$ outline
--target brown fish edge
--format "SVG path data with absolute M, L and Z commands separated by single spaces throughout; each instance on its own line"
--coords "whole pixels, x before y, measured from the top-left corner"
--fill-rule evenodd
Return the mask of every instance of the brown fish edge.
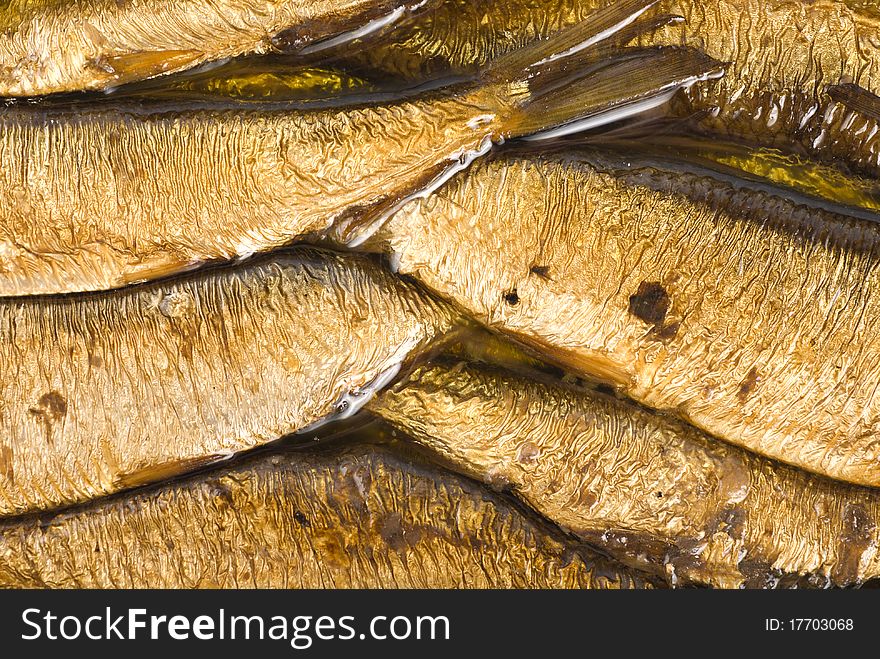
M 658 582 L 590 551 L 541 521 L 530 518 L 509 501 L 464 478 L 396 455 L 387 447 L 373 445 L 302 451 L 288 450 L 251 456 L 222 471 L 215 470 L 83 505 L 55 515 L 31 516 L 0 524 L 0 588 L 651 588 Z
M 436 454 L 450 467 L 501 491 L 510 491 L 545 518 L 630 565 L 666 577 L 670 585 L 701 584 L 724 588 L 767 587 L 796 584 L 822 587 L 859 585 L 880 575 L 880 527 L 880 492 L 816 476 L 721 443 L 685 424 L 600 392 L 535 381 L 495 369 L 452 362 L 438 362 L 423 367 L 375 398 L 367 408 Z

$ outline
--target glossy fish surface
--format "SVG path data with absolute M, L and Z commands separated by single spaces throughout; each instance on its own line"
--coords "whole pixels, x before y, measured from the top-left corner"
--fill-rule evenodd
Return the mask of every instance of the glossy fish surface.
M 5 300 L 0 305 L 0 516 L 68 505 L 174 476 L 291 433 L 326 418 L 350 415 L 409 358 L 452 329 L 456 315 L 366 259 L 301 248 L 236 267 L 212 270 L 161 283 L 108 294 Z
M 640 403 L 678 415 L 716 437 L 820 474 L 865 485 L 880 485 L 880 451 L 875 440 L 880 429 L 880 306 L 878 272 L 880 241 L 877 224 L 791 201 L 772 192 L 639 161 L 636 155 L 586 153 L 524 158 L 512 155 L 476 167 L 428 199 L 408 205 L 384 226 L 371 247 L 390 251 L 392 264 L 483 322 L 538 349 L 566 367 L 615 386 Z
M 538 382 L 491 369 L 451 364 L 420 367 L 412 376 L 371 400 L 369 408 L 442 457 L 446 463 L 499 489 L 510 490 L 546 518 L 630 563 L 665 575 L 671 584 L 702 583 L 724 588 L 773 586 L 790 578 L 810 577 L 816 585 L 852 585 L 880 575 L 878 556 L 880 492 L 821 478 L 719 442 L 687 425 L 603 394 Z
M 0 117 L 0 188 L 5 192 L 0 199 L 0 295 L 50 294 L 109 289 L 180 272 L 206 261 L 236 258 L 282 246 L 308 233 L 323 230 L 352 207 L 368 207 L 415 187 L 455 153 L 478 147 L 485 134 L 466 125 L 481 111 L 491 113 L 492 98 L 453 98 L 385 106 L 301 112 L 227 109 L 143 110 L 138 101 L 121 107 L 64 110 L 9 107 Z
M 133 99 L 87 106 L 13 105 L 0 116 L 0 296 L 54 294 L 109 289 L 178 273 L 205 262 L 237 258 L 277 248 L 308 235 L 321 234 L 337 223 L 356 236 L 359 223 L 387 211 L 410 195 L 425 193 L 501 141 L 606 116 L 618 117 L 617 111 L 716 73 L 718 65 L 699 54 L 682 50 L 640 51 L 638 57 L 622 56 L 599 71 L 574 72 L 571 83 L 559 89 L 552 74 L 567 64 L 562 54 L 644 11 L 645 0 L 625 0 L 562 32 L 493 63 L 479 84 L 387 102 L 303 109 L 288 106 L 245 108 L 141 102 Z
M 653 581 L 583 548 L 528 517 L 504 499 L 463 478 L 402 459 L 380 446 L 317 452 L 292 452 L 255 456 L 223 472 L 208 472 L 129 495 L 96 502 L 43 520 L 30 518 L 0 524 L 0 587 L 101 588 L 534 588 L 649 588 Z
M 325 38 L 347 33 L 401 18 L 410 8 L 406 2 L 391 3 L 379 0 L 216 0 L 8 0 L 0 10 L 0 96 L 30 96 L 84 90 L 100 90 L 244 54 L 306 50 Z
M 712 136 L 746 140 L 760 145 L 784 148 L 822 159 L 836 160 L 875 176 L 880 170 L 880 16 L 876 4 L 829 0 L 659 0 L 647 16 L 657 20 L 657 29 L 635 39 L 637 43 L 655 45 L 689 45 L 726 64 L 724 77 L 688 88 L 674 103 L 674 114 L 691 119 L 697 130 Z M 388 36 L 388 42 L 356 55 L 359 60 L 411 77 L 471 72 L 478 64 L 578 21 L 601 4 L 598 0 L 510 0 L 501 12 L 492 0 L 446 0 L 422 22 Z

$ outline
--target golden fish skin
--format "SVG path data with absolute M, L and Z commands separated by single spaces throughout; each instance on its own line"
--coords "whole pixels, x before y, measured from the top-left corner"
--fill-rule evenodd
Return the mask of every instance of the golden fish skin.
M 643 9 L 646 0 L 624 0 L 587 20 L 495 63 L 480 85 L 390 103 L 316 109 L 216 109 L 143 106 L 139 101 L 92 108 L 9 107 L 0 117 L 0 297 L 104 290 L 179 272 L 206 261 L 249 256 L 334 227 L 353 240 L 364 223 L 391 210 L 408 196 L 431 188 L 500 141 L 576 122 L 590 112 L 592 120 L 642 95 L 666 94 L 669 89 L 712 73 L 718 65 L 695 53 L 678 50 L 645 52 L 636 60 L 626 57 L 597 72 L 577 71 L 571 84 L 560 90 L 552 85 L 553 75 L 566 67 L 569 58 L 559 55 Z M 630 88 L 622 89 L 624 68 Z
M 416 79 L 451 74 L 474 73 L 483 65 L 498 57 L 582 20 L 607 2 L 602 0 L 505 0 L 502 8 L 496 0 L 440 0 L 432 11 L 422 16 L 418 23 L 403 26 L 377 43 L 353 55 L 351 60 L 404 77 Z
M 368 260 L 301 248 L 267 260 L 114 293 L 41 299 L 28 298 L 0 301 L 0 516 L 67 505 L 166 478 L 278 438 L 335 413 L 351 412 L 368 397 L 372 383 L 388 377 L 402 362 L 453 327 L 454 315 L 408 284 L 402 283 Z
M 796 148 L 822 158 L 843 160 L 876 176 L 880 169 L 880 122 L 869 114 L 862 114 L 834 101 L 827 88 L 845 83 L 853 83 L 872 95 L 880 94 L 880 12 L 875 5 L 829 0 L 720 0 L 710 3 L 687 0 L 677 0 L 664 5 L 664 10 L 681 14 L 685 20 L 648 38 L 650 42 L 683 43 L 705 50 L 711 57 L 730 63 L 723 78 L 709 84 L 689 89 L 681 113 L 707 112 L 698 122 L 702 131 L 742 138 L 784 148 Z M 880 112 L 879 98 L 874 112 Z
M 527 517 L 505 500 L 460 477 L 398 458 L 384 448 L 370 446 L 345 450 L 256 456 L 229 470 L 205 473 L 126 496 L 101 501 L 43 520 L 32 517 L 0 524 L 0 587 L 105 588 L 645 588 L 653 581 L 574 544 Z
M 301 49 L 316 41 L 365 26 L 371 20 L 406 10 L 408 3 L 383 0 L 272 0 L 263 3 L 250 0 L 10 0 L 0 10 L 0 96 L 27 96 L 85 90 L 101 90 L 235 56 Z
M 477 166 L 426 200 L 409 204 L 378 232 L 373 248 L 389 250 L 397 267 L 490 326 L 545 352 L 567 368 L 615 385 L 641 404 L 674 413 L 719 438 L 817 473 L 866 485 L 880 485 L 880 398 L 876 390 L 880 377 L 880 238 L 877 225 L 794 203 L 765 192 L 734 187 L 727 182 L 639 164 L 635 153 L 619 158 L 587 153 L 546 159 L 509 157 Z
M 874 95 L 880 95 L 880 13 L 874 3 L 843 2 L 838 0 L 660 0 L 651 13 L 657 16 L 679 15 L 683 18 L 636 40 L 645 45 L 688 45 L 705 51 L 708 55 L 727 64 L 723 78 L 688 88 L 674 104 L 675 112 L 684 117 L 698 116 L 697 127 L 709 135 L 748 140 L 761 145 L 795 149 L 825 159 L 841 159 L 876 176 L 880 170 L 880 99 L 873 101 L 873 112 L 866 113 L 837 102 L 826 93 L 826 87 L 852 82 Z M 355 55 L 356 60 L 412 77 L 471 72 L 480 64 L 580 20 L 602 4 L 600 0 L 506 0 L 502 12 L 493 0 L 445 0 L 421 22 L 389 35 L 388 42 Z
M 137 103 L 113 109 L 46 110 L 8 107 L 0 118 L 0 255 L 0 296 L 7 296 L 104 290 L 180 272 L 204 261 L 237 258 L 284 245 L 305 234 L 320 231 L 351 209 L 364 209 L 415 188 L 454 155 L 477 148 L 493 127 L 474 129 L 467 125 L 478 114 L 494 117 L 491 95 L 479 93 L 462 98 L 436 99 L 383 106 L 311 111 L 227 110 L 140 111 Z
M 675 136 L 653 138 L 650 145 L 634 137 L 605 142 L 604 148 L 612 148 L 618 153 L 637 151 L 644 153 L 655 151 L 662 159 L 678 161 L 685 168 L 695 171 L 701 168 L 706 168 L 738 178 L 775 187 L 781 195 L 786 192 L 791 196 L 804 195 L 814 200 L 822 200 L 845 207 L 840 210 L 852 214 L 859 214 L 861 210 L 870 212 L 862 217 L 876 221 L 880 212 L 880 182 L 876 178 L 863 176 L 844 171 L 832 164 L 770 147 L 757 147 L 745 144 L 702 138 Z
M 513 490 L 524 502 L 565 529 L 637 566 L 663 572 L 672 584 L 695 582 L 721 587 L 771 586 L 785 578 L 811 577 L 820 584 L 851 585 L 880 575 L 880 528 L 880 492 L 830 480 L 779 464 L 709 438 L 690 426 L 595 392 L 573 390 L 461 364 L 453 368 L 439 365 L 419 368 L 410 379 L 378 395 L 368 407 L 443 457 L 446 463 L 495 487 Z

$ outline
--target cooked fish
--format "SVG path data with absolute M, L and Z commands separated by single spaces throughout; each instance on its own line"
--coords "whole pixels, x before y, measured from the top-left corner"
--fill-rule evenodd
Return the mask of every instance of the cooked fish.
M 875 94 L 880 93 L 880 13 L 876 6 L 836 0 L 801 1 L 779 0 L 719 0 L 710 4 L 688 0 L 676 0 L 667 10 L 681 14 L 685 20 L 674 26 L 666 26 L 649 40 L 665 43 L 685 43 L 705 50 L 714 57 L 730 63 L 725 77 L 710 85 L 689 91 L 682 112 L 705 112 L 699 120 L 700 128 L 713 134 L 725 134 L 785 148 L 796 145 L 804 152 L 827 158 L 839 158 L 877 174 L 880 163 L 880 142 L 877 119 L 864 112 L 847 96 L 833 91 L 841 85 L 852 85 L 859 93 L 874 97 L 874 115 L 880 110 Z
M 39 299 L 25 298 L 0 302 L 0 516 L 67 505 L 175 475 L 291 433 L 326 418 L 349 416 L 409 358 L 454 328 L 456 314 L 366 259 L 301 248 L 269 259 L 115 293 Z
M 496 0 L 438 0 L 432 11 L 421 16 L 418 24 L 400 25 L 397 30 L 350 56 L 348 60 L 410 79 L 422 79 L 426 77 L 475 73 L 484 64 L 517 48 L 522 48 L 536 39 L 545 39 L 557 31 L 583 20 L 607 2 L 603 0 L 506 0 L 501 8 Z
M 765 586 L 809 576 L 815 584 L 853 585 L 879 575 L 880 492 L 818 477 L 718 442 L 689 426 L 594 391 L 578 391 L 460 363 L 455 367 L 439 365 L 419 368 L 412 377 L 377 396 L 368 407 L 466 473 L 501 489 L 510 489 L 542 515 L 634 565 L 664 573 L 672 584 L 695 582 L 721 587 Z
M 880 225 L 846 216 L 740 182 L 640 162 L 636 154 L 584 152 L 541 157 L 512 155 L 476 167 L 427 199 L 409 203 L 381 228 L 365 248 L 389 251 L 394 266 L 455 303 L 481 321 L 543 351 L 568 368 L 616 386 L 642 404 L 677 414 L 713 435 L 756 452 L 828 476 L 867 485 L 880 485 L 880 396 L 877 392 L 880 376 Z
M 254 588 L 450 588 L 454 587 L 605 588 L 651 588 L 652 580 L 583 548 L 466 479 L 396 457 L 388 449 L 376 446 L 326 452 L 287 452 L 254 457 L 222 472 L 212 471 L 128 495 L 97 502 L 45 519 L 31 517 L 0 524 L 0 587 L 101 588 Z
M 695 117 L 697 128 L 710 135 L 746 139 L 762 145 L 791 149 L 822 158 L 844 160 L 876 176 L 880 170 L 880 32 L 880 11 L 875 3 L 834 0 L 658 0 L 650 15 L 658 27 L 634 42 L 655 45 L 686 45 L 704 50 L 710 56 L 728 64 L 724 78 L 689 88 L 675 103 L 676 114 Z M 472 72 L 480 63 L 582 19 L 597 7 L 601 0 L 506 0 L 503 12 L 493 0 L 444 0 L 426 19 L 387 36 L 387 42 L 356 54 L 355 60 L 413 77 Z
M 613 119 L 716 71 L 718 65 L 694 52 L 677 50 L 626 52 L 600 69 L 585 69 L 586 77 L 559 88 L 560 75 L 569 75 L 566 54 L 613 30 L 615 23 L 636 18 L 644 8 L 645 0 L 627 0 L 550 39 L 504 57 L 486 71 L 486 84 L 392 103 L 318 109 L 217 109 L 144 106 L 139 100 L 111 107 L 9 107 L 0 117 L 0 296 L 103 290 L 179 272 L 204 261 L 235 258 L 275 248 L 338 222 L 353 230 L 365 215 L 384 213 L 410 194 L 423 194 L 502 140 L 563 125 L 567 131 Z M 587 58 L 586 51 L 568 57 Z M 510 82 L 508 71 L 520 77 Z
M 402 0 L 272 0 L 268 2 L 245 0 L 9 0 L 0 10 L 0 96 L 25 96 L 84 90 L 100 90 L 244 54 L 289 51 L 306 53 L 361 37 L 403 17 L 426 2 Z

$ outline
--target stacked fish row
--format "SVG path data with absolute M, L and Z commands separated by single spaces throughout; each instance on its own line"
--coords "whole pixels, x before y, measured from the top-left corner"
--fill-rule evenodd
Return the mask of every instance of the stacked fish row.
M 0 259 L 0 586 L 589 587 L 859 585 L 880 575 L 880 273 L 880 98 L 880 9 L 854 0 L 560 0 L 429 0 L 412 4 L 379 1 L 17 0 L 0 14 Z

